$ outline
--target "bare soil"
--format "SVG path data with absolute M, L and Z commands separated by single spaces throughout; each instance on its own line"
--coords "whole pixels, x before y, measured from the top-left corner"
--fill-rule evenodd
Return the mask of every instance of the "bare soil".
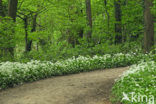
M 11 88 L 0 92 L 0 104 L 111 104 L 109 100 L 110 92 L 112 87 L 114 83 L 114 79 L 118 78 L 123 72 L 124 71 L 128 69 L 129 68 L 117 68 L 115 69 L 111 69 L 101 70 L 83 73 L 65 76 L 56 77 L 38 81 L 36 82 L 26 84 L 19 86 L 15 88 Z

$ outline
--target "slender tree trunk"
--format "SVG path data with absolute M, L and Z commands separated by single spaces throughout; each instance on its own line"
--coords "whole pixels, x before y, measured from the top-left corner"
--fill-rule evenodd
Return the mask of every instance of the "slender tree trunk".
M 92 35 L 92 16 L 91 5 L 91 1 L 90 0 L 86 0 L 86 8 L 87 20 L 89 28 L 89 30 L 87 34 L 87 38 L 88 40 L 91 39 Z
M 24 20 L 24 24 L 25 34 L 25 52 L 26 52 L 30 51 L 28 49 L 27 43 L 28 45 L 28 17 L 26 17 L 22 20 Z
M 79 37 L 82 38 L 83 38 L 84 33 L 84 29 L 82 27 L 79 31 Z M 81 14 L 83 15 L 83 10 L 81 8 L 80 13 Z M 82 15 L 77 15 L 80 16 Z
M 27 29 L 28 23 L 26 22 L 28 22 L 26 18 L 25 25 L 26 32 L 25 35 L 26 33 L 25 39 L 26 45 L 25 49 L 26 47 L 25 51 L 28 52 L 30 52 L 32 49 L 32 43 L 33 41 L 32 40 L 28 38 L 28 34 Z M 33 18 L 32 27 L 32 28 L 31 32 L 35 32 L 36 30 L 37 18 L 37 14 L 35 14 Z
M 33 18 L 33 21 L 32 28 L 31 32 L 35 32 L 36 31 L 37 19 L 37 14 L 35 14 Z
M 3 17 L 4 17 L 4 13 L 3 8 L 2 0 L 0 0 L 0 16 Z
M 122 27 L 122 41 L 123 43 L 127 41 L 127 35 L 128 37 L 127 32 L 127 24 L 123 24 Z M 124 0 L 123 3 L 124 8 L 126 5 L 127 7 L 128 1 L 128 0 Z
M 1 21 L 1 17 L 3 17 L 3 11 L 2 0 L 0 0 L 0 23 Z M 0 49 L 0 57 L 3 56 L 3 50 L 5 49 L 1 48 Z M 0 37 L 1 37 L 1 36 L 0 35 Z
M 3 9 L 2 4 L 2 0 L 0 0 L 0 16 L 2 16 Z
M 121 17 L 121 1 L 119 0 L 114 0 L 115 12 L 115 21 L 116 19 L 115 26 L 115 44 L 119 44 L 122 43 L 122 30 Z
M 144 22 L 145 26 L 144 37 L 144 52 L 150 52 L 150 51 L 154 45 L 154 17 L 151 12 L 151 7 L 153 7 L 153 0 L 144 0 L 144 4 L 145 8 L 144 13 Z
M 9 0 L 8 9 L 8 16 L 11 17 L 15 22 L 16 20 L 16 16 L 17 8 L 18 0 Z
M 8 8 L 8 16 L 12 18 L 15 23 L 16 20 L 16 16 L 17 8 L 18 0 L 7 0 L 9 1 Z M 13 58 L 14 56 L 14 47 L 9 48 L 8 50 Z M 13 32 L 14 34 L 14 29 Z
M 107 23 L 108 31 L 109 33 L 110 23 L 110 17 L 107 7 L 107 0 L 104 0 L 105 11 L 107 15 Z
M 110 16 L 109 11 L 107 5 L 107 0 L 104 0 L 104 6 L 107 17 L 107 39 L 110 40 L 111 40 L 111 44 L 113 44 L 113 37 L 110 32 Z

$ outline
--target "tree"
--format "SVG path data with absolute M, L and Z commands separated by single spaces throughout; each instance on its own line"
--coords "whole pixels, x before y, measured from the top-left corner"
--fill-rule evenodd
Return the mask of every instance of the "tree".
M 153 0 L 144 0 L 144 4 L 145 8 L 144 13 L 144 23 L 145 27 L 144 36 L 144 52 L 149 52 L 152 48 L 154 45 L 154 17 L 151 12 L 151 7 L 153 7 Z
M 108 11 L 107 4 L 107 0 L 104 0 L 104 3 L 105 11 L 107 15 L 107 24 L 108 30 L 109 32 L 110 22 L 110 15 Z
M 24 51 L 29 52 L 32 50 L 32 43 L 33 41 L 32 40 L 28 38 L 28 34 L 26 34 L 26 40 L 25 38 L 26 42 L 26 50 Z M 35 32 L 36 31 L 37 21 L 37 14 L 38 16 L 37 12 L 33 17 L 32 22 L 32 27 L 31 32 Z
M 115 12 L 115 44 L 123 43 L 122 42 L 122 27 L 121 24 L 122 26 L 121 21 L 121 1 L 119 0 L 114 0 Z
M 17 9 L 18 0 L 9 0 L 8 9 L 8 16 L 10 17 L 15 21 L 16 21 L 16 17 Z
M 4 14 L 3 9 L 2 0 L 0 0 L 0 16 L 2 16 L 3 18 Z
M 24 22 L 25 38 L 25 52 L 27 53 L 31 51 L 32 50 L 32 46 L 33 40 L 34 39 L 30 38 L 32 33 L 36 32 L 37 24 L 37 19 L 38 15 L 41 15 L 41 13 L 47 11 L 46 6 L 47 8 L 46 4 L 42 4 L 45 2 L 40 0 L 38 1 L 30 1 L 32 0 L 25 2 L 24 1 L 20 4 L 23 6 L 19 9 L 18 14 L 17 16 Z M 32 29 L 29 29 L 30 28 Z
M 89 30 L 87 34 L 87 39 L 90 39 L 92 35 L 92 16 L 91 5 L 91 1 L 90 0 L 86 0 L 86 10 L 87 20 L 89 28 Z
M 18 0 L 9 0 L 8 7 L 8 16 L 11 17 L 14 22 L 16 21 L 16 17 L 17 9 Z M 15 47 L 13 44 L 12 46 L 8 48 L 8 50 L 11 56 L 14 57 L 14 47 Z M 14 33 L 14 29 L 12 32 Z

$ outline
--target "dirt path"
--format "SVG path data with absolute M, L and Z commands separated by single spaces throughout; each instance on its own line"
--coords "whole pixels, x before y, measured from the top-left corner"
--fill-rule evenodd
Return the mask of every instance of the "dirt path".
M 109 99 L 109 97 L 110 91 L 115 79 L 124 71 L 128 69 L 129 68 L 118 68 L 116 69 L 112 69 L 102 70 L 84 73 L 77 74 L 73 75 L 57 77 L 47 79 L 23 85 L 15 88 L 9 89 L 0 92 L 0 104 L 110 104 Z

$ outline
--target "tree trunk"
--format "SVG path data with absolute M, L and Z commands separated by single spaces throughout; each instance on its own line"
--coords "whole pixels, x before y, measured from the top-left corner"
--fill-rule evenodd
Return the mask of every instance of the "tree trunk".
M 3 17 L 3 11 L 2 0 L 0 0 L 0 23 L 1 21 L 1 17 Z M 3 51 L 4 49 L 0 47 L 0 57 L 3 56 Z M 1 37 L 1 36 L 0 35 L 0 37 Z
M 91 39 L 92 35 L 92 18 L 91 5 L 91 1 L 90 0 L 86 0 L 86 8 L 87 20 L 89 28 L 89 30 L 86 37 L 87 37 L 88 40 Z
M 122 30 L 121 17 L 121 1 L 119 0 L 114 0 L 115 12 L 115 44 L 119 44 L 122 43 Z
M 32 40 L 28 38 L 27 27 L 28 23 L 26 22 L 28 22 L 26 18 L 25 25 L 26 34 L 25 32 L 26 37 L 25 35 L 26 48 L 25 51 L 28 52 L 30 52 L 32 49 Z M 36 31 L 36 27 L 37 21 L 36 23 L 37 19 L 37 14 L 35 14 L 33 18 L 32 27 L 32 28 L 31 32 L 35 32 Z
M 29 51 L 28 42 L 28 17 L 26 17 L 22 20 L 24 20 L 24 24 L 25 32 L 25 52 L 27 53 Z
M 105 11 L 107 15 L 107 23 L 108 31 L 109 33 L 110 23 L 110 17 L 107 6 L 107 0 L 104 0 Z
M 127 41 L 127 36 L 128 38 L 127 33 L 127 24 L 123 24 L 122 27 L 122 41 L 123 43 Z M 123 6 L 126 7 L 128 6 L 128 0 L 124 0 L 123 2 Z
M 78 33 L 80 38 L 83 38 L 84 33 L 84 29 L 82 27 L 79 31 L 79 33 Z M 81 8 L 80 13 L 81 14 L 83 15 L 83 10 Z M 77 15 L 80 16 L 82 15 Z M 79 43 L 78 42 L 78 44 L 79 44 Z
M 3 8 L 2 0 L 0 0 L 0 16 L 3 17 L 4 17 L 4 13 Z
M 154 45 L 154 17 L 151 12 L 151 7 L 153 7 L 153 0 L 144 0 L 144 4 L 145 8 L 144 13 L 144 22 L 145 26 L 144 37 L 144 50 L 145 54 L 146 52 L 150 52 L 152 48 Z
M 18 0 L 9 0 L 8 9 L 8 16 L 11 17 L 15 22 L 16 20 L 16 16 L 17 8 Z
M 36 31 L 37 19 L 37 14 L 35 14 L 33 18 L 33 21 L 32 28 L 31 32 L 35 32 Z
M 16 20 L 16 16 L 17 8 L 18 0 L 9 0 L 8 7 L 8 16 L 12 18 L 15 23 Z M 14 47 L 12 47 L 8 49 L 12 57 L 14 57 Z M 13 32 L 14 34 L 14 31 Z

